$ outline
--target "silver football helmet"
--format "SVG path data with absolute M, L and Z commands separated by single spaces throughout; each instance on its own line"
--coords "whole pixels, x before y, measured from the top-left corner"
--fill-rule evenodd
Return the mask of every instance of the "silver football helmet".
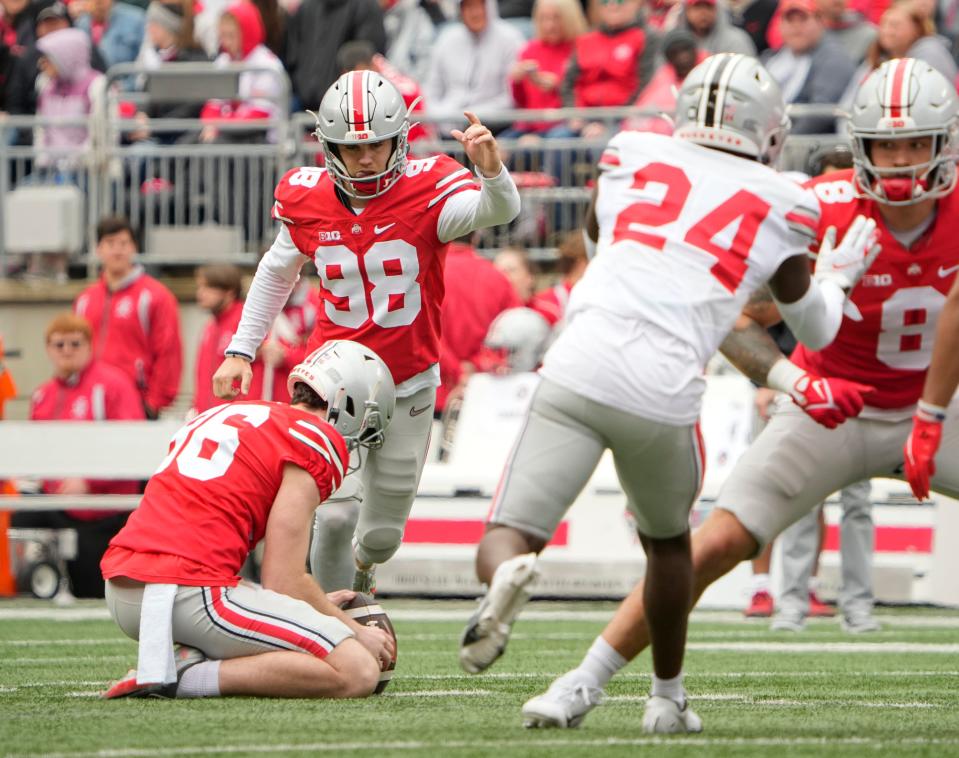
M 405 172 L 409 150 L 408 135 L 410 127 L 409 110 L 396 86 L 376 72 L 364 70 L 346 72 L 326 91 L 316 114 L 317 126 L 314 134 L 323 147 L 327 167 L 333 180 L 341 190 L 351 197 L 364 199 L 382 195 Z M 393 146 L 384 171 L 374 175 L 357 178 L 350 175 L 339 154 L 338 146 L 376 143 L 385 140 L 393 140 Z
M 956 186 L 956 139 L 959 120 L 959 100 L 954 84 L 924 61 L 905 58 L 887 61 L 869 75 L 858 89 L 848 123 L 852 146 L 855 174 L 859 190 L 872 199 L 888 205 L 907 205 L 948 194 Z M 873 140 L 927 137 L 933 137 L 930 159 L 919 164 L 902 167 L 878 167 L 872 162 L 870 144 Z
M 384 434 L 393 416 L 395 405 L 395 387 L 390 371 L 382 360 L 370 349 L 356 342 L 345 340 L 330 340 L 314 351 L 292 370 L 288 379 L 288 390 L 292 396 L 296 384 L 303 382 L 313 389 L 328 405 L 326 420 L 343 435 L 351 449 L 361 446 L 373 449 L 382 446 Z
M 778 84 L 755 58 L 740 54 L 720 53 L 711 56 L 696 66 L 685 79 L 677 96 L 674 135 L 681 139 L 747 156 L 768 164 L 774 164 L 790 127 L 785 104 Z
M 552 330 L 546 319 L 533 309 L 525 307 L 514 307 L 501 312 L 491 324 L 484 342 L 486 347 L 501 353 L 511 373 L 530 372 L 535 370 L 540 364 L 549 344 Z

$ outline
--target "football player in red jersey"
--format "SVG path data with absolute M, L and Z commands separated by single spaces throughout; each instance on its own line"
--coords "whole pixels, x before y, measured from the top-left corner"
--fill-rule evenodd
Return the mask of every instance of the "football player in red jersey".
M 101 562 L 109 612 L 125 634 L 139 641 L 138 666 L 106 691 L 103 697 L 205 697 L 227 695 L 302 697 L 363 697 L 372 693 L 395 650 L 392 638 L 381 630 L 356 624 L 337 605 L 351 596 L 349 591 L 327 595 L 304 569 L 313 512 L 340 486 L 348 468 L 350 448 L 380 445 L 394 409 L 394 388 L 387 367 L 372 351 L 354 342 L 339 340 L 327 343 L 294 368 L 289 377 L 290 404 L 255 401 L 236 402 L 210 409 L 186 424 L 171 441 L 169 453 L 147 485 L 141 504 L 111 543 Z M 237 575 L 249 551 L 262 539 L 265 545 L 261 585 L 245 581 Z
M 397 386 L 397 414 L 382 448 L 368 455 L 362 471 L 362 505 L 357 516 L 355 501 L 343 503 L 340 511 L 318 512 L 316 539 L 324 556 L 318 579 L 328 587 L 370 588 L 374 565 L 388 560 L 398 548 L 424 463 L 439 372 L 440 311 L 444 293 L 443 268 L 447 243 L 477 229 L 510 222 L 519 212 L 519 193 L 500 159 L 494 137 L 475 115 L 467 112 L 468 127 L 452 132 L 478 170 L 478 183 L 469 170 L 445 155 L 408 161 L 409 112 L 397 88 L 374 71 L 352 71 L 341 76 L 326 92 L 318 110 L 316 135 L 323 147 L 327 168 L 304 167 L 290 170 L 276 187 L 274 215 L 282 224 L 279 234 L 257 269 L 238 330 L 214 379 L 215 393 L 224 398 L 249 389 L 251 359 L 308 259 L 317 265 L 323 302 L 310 345 L 334 338 L 352 339 L 372 348 L 388 365 Z M 355 534 L 356 582 L 350 539 Z
M 759 323 L 742 324 L 722 349 L 751 379 L 779 373 L 784 383 L 809 371 L 874 385 L 861 414 L 835 429 L 823 428 L 785 396 L 767 426 L 739 461 L 720 492 L 714 511 L 692 536 L 693 604 L 710 584 L 759 551 L 781 531 L 835 491 L 868 477 L 903 477 L 903 449 L 930 360 L 934 329 L 958 270 L 954 220 L 959 209 L 955 157 L 959 104 L 954 86 L 928 64 L 914 59 L 895 59 L 880 66 L 860 86 L 850 119 L 855 169 L 814 178 L 809 184 L 821 202 L 822 213 L 817 236 L 819 243 L 838 229 L 840 235 L 860 213 L 877 221 L 882 251 L 849 297 L 836 341 L 818 352 L 800 348 L 789 362 L 774 346 Z M 643 582 L 639 584 L 622 604 L 598 640 L 615 653 L 599 657 L 591 650 L 579 667 L 557 679 L 546 693 L 526 702 L 524 712 L 553 714 L 540 726 L 576 726 L 599 701 L 581 694 L 604 686 L 617 671 L 649 645 Z M 949 418 L 942 420 L 942 448 L 929 486 L 953 497 L 959 496 L 959 425 L 954 407 Z M 758 317 L 773 309 L 758 302 L 748 311 Z M 944 405 L 952 400 L 947 392 L 936 399 Z M 843 619 L 852 628 L 858 619 Z

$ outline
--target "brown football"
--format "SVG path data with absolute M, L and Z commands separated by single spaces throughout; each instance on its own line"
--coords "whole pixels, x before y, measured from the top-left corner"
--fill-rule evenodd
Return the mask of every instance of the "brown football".
M 378 685 L 373 694 L 380 694 L 385 690 L 392 678 L 396 663 L 396 635 L 392 624 L 385 611 L 374 597 L 358 592 L 355 597 L 343 605 L 342 609 L 358 624 L 369 626 L 376 626 L 387 632 L 394 639 L 394 654 L 388 668 L 381 672 Z

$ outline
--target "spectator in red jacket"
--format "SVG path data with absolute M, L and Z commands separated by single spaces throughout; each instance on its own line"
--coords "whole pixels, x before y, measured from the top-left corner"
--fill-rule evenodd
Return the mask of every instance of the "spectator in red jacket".
M 492 322 L 499 313 L 520 303 L 509 280 L 489 261 L 479 256 L 471 245 L 459 241 L 450 244 L 447 251 L 444 279 L 446 291 L 441 313 L 440 371 L 442 384 L 437 393 L 436 408 L 441 412 L 450 400 L 461 395 L 469 378 L 477 368 L 479 355 L 486 335 Z
M 237 328 L 242 311 L 242 277 L 239 268 L 226 264 L 217 264 L 200 267 L 196 273 L 196 294 L 197 304 L 212 315 L 202 333 L 196 356 L 194 397 L 192 405 L 192 412 L 201 413 L 210 408 L 228 402 L 214 395 L 212 385 L 213 374 L 223 359 L 224 352 Z M 259 373 L 262 383 L 262 362 Z M 251 386 L 250 397 L 254 397 Z
M 651 77 L 655 66 L 656 40 L 644 27 L 640 14 L 641 0 L 599 0 L 599 27 L 576 38 L 561 89 L 563 104 L 567 106 L 586 107 L 611 107 L 631 104 Z M 581 133 L 585 138 L 598 138 L 607 131 L 603 124 L 575 119 L 568 124 L 569 131 L 556 136 L 568 136 Z
M 561 327 L 572 288 L 584 274 L 588 261 L 584 241 L 580 231 L 575 231 L 567 234 L 559 248 L 556 271 L 563 278 L 557 284 L 535 293 L 527 306 L 544 317 L 551 327 Z
M 534 6 L 532 18 L 535 32 L 534 36 L 521 51 L 509 74 L 509 78 L 513 101 L 517 108 L 532 109 L 558 108 L 563 106 L 560 88 L 575 40 L 586 31 L 586 21 L 579 0 L 537 0 Z M 516 122 L 512 128 L 503 133 L 500 137 L 518 137 L 524 135 L 543 135 L 556 126 L 556 122 Z
M 53 368 L 54 377 L 36 389 L 31 400 L 30 419 L 40 421 L 76 421 L 143 420 L 144 413 L 139 394 L 131 379 L 122 371 L 93 358 L 91 326 L 85 319 L 71 312 L 55 317 L 46 328 L 46 350 Z M 99 571 L 99 562 L 110 540 L 126 522 L 127 512 L 87 510 L 67 510 L 39 512 L 19 512 L 13 515 L 12 526 L 25 528 L 75 529 L 78 537 L 77 556 L 66 562 L 72 593 L 79 597 L 103 597 L 104 584 Z M 102 480 L 68 478 L 63 480 L 42 482 L 42 489 L 46 494 L 73 496 L 92 494 L 138 494 L 139 481 Z
M 155 279 L 147 275 L 136 261 L 137 245 L 134 232 L 127 219 L 112 217 L 103 219 L 98 225 L 96 253 L 101 263 L 101 278 L 79 295 L 74 304 L 74 311 L 89 321 L 93 335 L 94 357 L 121 370 L 134 381 L 139 390 L 147 418 L 156 419 L 161 410 L 173 403 L 179 389 L 182 365 L 182 352 L 177 302 L 172 293 Z

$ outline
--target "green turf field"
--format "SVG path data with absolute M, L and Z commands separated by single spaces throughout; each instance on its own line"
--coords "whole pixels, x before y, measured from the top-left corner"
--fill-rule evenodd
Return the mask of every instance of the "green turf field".
M 735 613 L 698 613 L 691 628 L 686 685 L 706 727 L 703 734 L 676 738 L 643 736 L 640 725 L 650 659 L 645 654 L 608 687 L 608 702 L 589 716 L 581 730 L 523 730 L 518 711 L 523 702 L 577 662 L 613 608 L 611 604 L 532 604 L 518 623 L 509 650 L 488 676 L 463 675 L 456 662 L 456 643 L 471 603 L 385 601 L 399 635 L 399 662 L 393 682 L 385 695 L 355 702 L 309 702 L 254 699 L 170 701 L 99 701 L 96 692 L 135 663 L 136 645 L 121 635 L 96 603 L 80 603 L 60 613 L 47 604 L 24 601 L 0 602 L 0 755 L 155 756 L 281 754 L 472 756 L 632 755 L 695 756 L 959 756 L 959 613 L 918 609 L 881 612 L 885 631 L 860 638 L 842 634 L 836 621 L 812 622 L 804 634 L 768 633 L 765 622 L 743 620 Z

